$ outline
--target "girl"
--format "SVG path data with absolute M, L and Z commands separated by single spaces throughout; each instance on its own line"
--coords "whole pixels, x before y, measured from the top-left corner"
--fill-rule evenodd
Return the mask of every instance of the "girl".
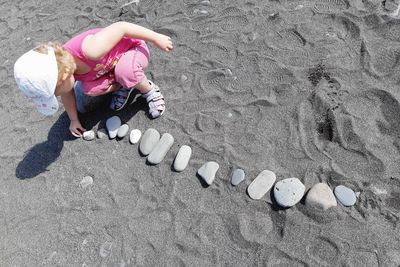
M 157 85 L 148 80 L 144 74 L 149 60 L 149 51 L 144 41 L 150 42 L 161 50 L 168 52 L 173 49 L 172 41 L 169 37 L 128 22 L 117 22 L 105 28 L 89 30 L 73 38 L 63 45 L 49 43 L 36 48 L 22 55 L 16 62 L 14 66 L 14 74 L 17 84 L 24 94 L 32 98 L 40 111 L 46 115 L 54 114 L 58 108 L 56 96 L 60 96 L 66 111 L 71 121 L 69 129 L 72 134 L 77 137 L 81 137 L 81 131 L 85 131 L 80 122 L 77 114 L 75 94 L 73 88 L 76 80 L 82 82 L 82 89 L 86 95 L 97 96 L 113 92 L 110 108 L 118 111 L 125 105 L 133 88 L 139 90 L 146 99 L 149 105 L 149 113 L 152 118 L 156 118 L 162 115 L 165 110 L 165 104 L 164 99 Z

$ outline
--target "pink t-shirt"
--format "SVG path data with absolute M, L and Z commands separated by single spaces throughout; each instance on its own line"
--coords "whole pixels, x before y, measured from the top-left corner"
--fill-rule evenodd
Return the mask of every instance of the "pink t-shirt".
M 82 33 L 74 37 L 64 44 L 64 48 L 91 68 L 91 69 L 88 73 L 80 75 L 74 75 L 75 79 L 81 81 L 93 81 L 106 74 L 113 70 L 121 55 L 125 53 L 125 52 L 142 44 L 142 40 L 127 37 L 123 37 L 104 57 L 99 60 L 91 60 L 86 58 L 82 51 L 82 43 L 85 37 L 89 35 L 95 34 L 103 29 L 97 28 Z

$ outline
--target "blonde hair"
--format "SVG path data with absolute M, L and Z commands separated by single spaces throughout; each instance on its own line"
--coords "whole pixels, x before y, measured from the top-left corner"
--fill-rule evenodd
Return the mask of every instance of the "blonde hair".
M 48 47 L 52 47 L 54 50 L 56 58 L 58 70 L 58 74 L 57 87 L 61 85 L 64 80 L 74 73 L 76 66 L 74 59 L 71 54 L 67 52 L 67 51 L 60 43 L 54 42 L 48 42 L 50 43 L 39 45 L 38 47 L 34 48 L 34 51 L 41 52 L 39 53 L 47 54 L 48 50 Z

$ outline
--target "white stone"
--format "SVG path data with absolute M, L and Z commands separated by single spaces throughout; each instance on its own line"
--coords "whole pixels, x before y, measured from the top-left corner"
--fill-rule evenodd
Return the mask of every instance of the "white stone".
M 161 137 L 161 138 L 155 146 L 149 155 L 147 159 L 150 164 L 158 164 L 163 160 L 165 156 L 172 146 L 174 142 L 174 139 L 172 135 L 168 133 L 164 133 Z
M 323 183 L 317 183 L 311 188 L 307 194 L 305 201 L 305 204 L 308 206 L 324 210 L 337 206 L 337 202 L 332 190 L 331 189 L 327 184 Z
M 93 140 L 95 138 L 95 134 L 93 130 L 91 130 L 83 132 L 82 137 L 84 140 L 89 141 Z
M 120 126 L 117 132 L 117 136 L 120 138 L 122 138 L 126 136 L 129 130 L 129 126 L 126 124 L 124 124 Z
M 211 185 L 215 178 L 216 173 L 219 168 L 219 164 L 217 162 L 211 161 L 204 164 L 204 165 L 199 168 L 197 172 L 200 177 L 209 185 Z
M 179 150 L 175 158 L 174 162 L 174 166 L 173 166 L 175 171 L 180 172 L 184 170 L 187 166 L 189 162 L 192 152 L 192 148 L 186 145 L 183 145 Z
M 154 147 L 156 145 L 160 138 L 160 133 L 156 130 L 152 128 L 150 128 L 144 132 L 143 136 L 139 145 L 139 149 L 142 154 L 146 156 L 150 154 Z
M 103 128 L 102 128 L 98 130 L 97 131 L 97 136 L 100 140 L 101 139 L 107 136 L 107 130 Z
M 107 119 L 106 123 L 106 127 L 108 131 L 109 137 L 112 139 L 116 137 L 119 129 L 121 125 L 121 121 L 119 117 L 118 116 L 114 116 Z
M 85 188 L 90 185 L 93 184 L 93 178 L 90 176 L 86 176 L 81 180 L 80 185 L 83 188 Z
M 277 203 L 282 207 L 291 207 L 298 203 L 302 198 L 304 196 L 305 188 L 304 184 L 297 178 L 286 178 L 276 183 L 274 189 L 274 197 Z
M 272 187 L 276 180 L 276 175 L 271 171 L 267 170 L 263 170 L 251 183 L 248 187 L 247 190 L 248 193 L 251 199 L 261 199 Z
M 140 130 L 136 129 L 133 129 L 130 134 L 130 143 L 134 144 L 138 143 L 140 139 L 142 134 Z

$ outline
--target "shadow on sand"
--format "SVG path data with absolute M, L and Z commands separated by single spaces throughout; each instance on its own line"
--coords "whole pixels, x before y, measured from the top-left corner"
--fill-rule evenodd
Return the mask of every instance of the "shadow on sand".
M 69 124 L 70 122 L 66 112 L 63 112 L 48 132 L 47 141 L 37 144 L 27 151 L 23 159 L 18 165 L 16 169 L 16 177 L 20 179 L 26 179 L 33 178 L 48 170 L 48 166 L 58 158 L 63 148 L 65 141 L 71 141 L 76 139 L 69 131 Z M 140 97 L 137 98 L 138 94 L 136 93 L 132 93 L 127 106 L 122 110 L 118 112 L 113 111 L 108 108 L 109 100 L 109 96 L 103 101 L 101 107 L 98 107 L 92 111 L 84 114 L 79 115 L 82 126 L 89 130 L 97 125 L 97 129 L 105 128 L 106 119 L 114 115 L 118 115 L 123 123 L 129 121 L 140 110 L 147 110 L 147 105 L 144 99 Z

